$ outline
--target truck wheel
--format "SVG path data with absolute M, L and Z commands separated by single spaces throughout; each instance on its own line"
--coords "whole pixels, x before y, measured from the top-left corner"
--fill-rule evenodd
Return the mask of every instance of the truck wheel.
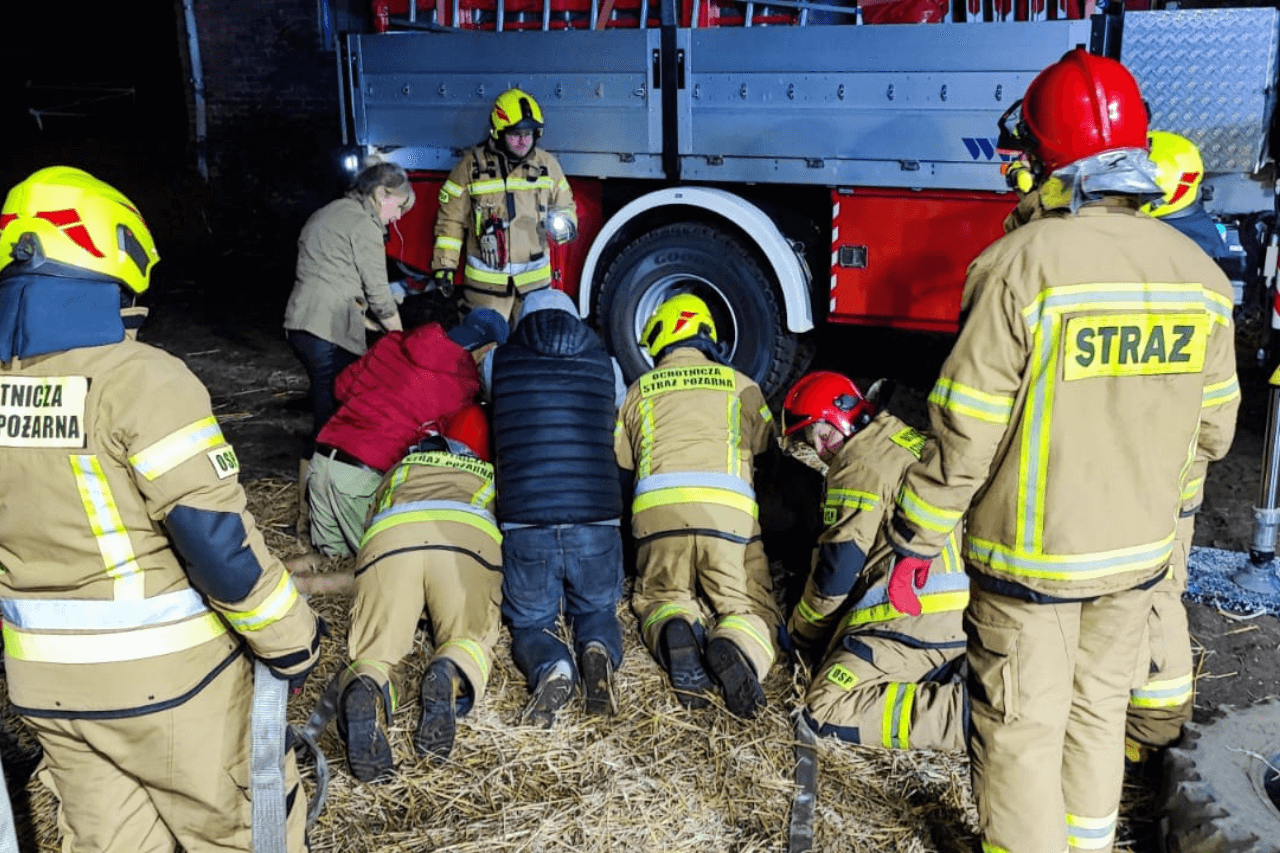
M 791 377 L 807 365 L 797 365 L 801 355 L 800 337 L 786 330 L 772 278 L 740 239 L 714 226 L 696 223 L 675 223 L 648 232 L 625 247 L 609 265 L 603 277 L 596 312 L 597 322 L 629 382 L 653 365 L 637 342 L 646 320 L 661 303 L 680 292 L 693 292 L 707 303 L 715 321 L 719 340 L 725 343 L 733 366 L 754 379 L 772 404 L 780 400 Z
M 1242 709 L 1224 707 L 1226 714 L 1208 725 L 1189 724 L 1180 746 L 1169 748 L 1165 760 L 1165 793 L 1160 827 L 1165 853 L 1277 853 L 1280 849 L 1280 784 L 1275 768 L 1280 768 L 1280 733 L 1275 723 L 1280 717 L 1280 701 L 1273 700 Z

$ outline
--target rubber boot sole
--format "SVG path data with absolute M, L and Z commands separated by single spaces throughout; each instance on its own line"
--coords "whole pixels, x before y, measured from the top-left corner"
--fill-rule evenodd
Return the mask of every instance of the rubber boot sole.
M 617 702 L 613 687 L 612 662 L 607 651 L 599 646 L 591 645 L 583 652 L 580 666 L 580 670 L 583 686 L 585 712 L 589 715 L 611 715 L 617 713 Z
M 712 684 L 702 663 L 700 650 L 692 629 L 687 622 L 680 619 L 673 619 L 664 627 L 661 639 L 665 650 L 668 676 L 677 699 L 683 707 L 691 710 L 705 708 L 711 704 L 708 695 L 712 689 Z
M 713 639 L 708 643 L 707 652 L 708 665 L 712 674 L 719 683 L 723 692 L 726 706 L 734 715 L 744 719 L 752 719 L 767 702 L 758 679 L 749 663 L 738 648 L 730 641 L 722 637 Z
M 451 679 L 447 677 L 441 677 L 430 668 L 423 678 L 420 690 L 420 714 L 413 740 L 416 753 L 422 757 L 433 756 L 443 759 L 449 755 L 453 747 L 456 734 L 456 714 Z
M 380 700 L 377 694 L 367 689 L 363 689 L 357 684 L 347 690 L 343 698 L 343 714 L 346 725 L 346 747 L 349 770 L 356 779 L 362 782 L 371 782 L 391 775 L 394 764 L 391 749 L 385 733 L 380 724 Z
M 565 705 L 573 689 L 573 679 L 567 676 L 560 676 L 545 677 L 538 683 L 524 715 L 524 724 L 551 730 L 557 712 Z

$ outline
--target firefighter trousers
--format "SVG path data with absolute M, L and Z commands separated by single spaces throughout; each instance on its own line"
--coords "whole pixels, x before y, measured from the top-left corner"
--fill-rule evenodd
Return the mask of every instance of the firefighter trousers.
M 656 536 L 638 544 L 636 554 L 638 574 L 631 605 L 640 622 L 645 644 L 660 660 L 659 643 L 663 626 L 670 618 L 681 618 L 691 623 L 700 637 L 708 620 L 698 597 L 699 589 L 709 602 L 714 616 L 707 640 L 723 637 L 733 642 L 751 664 L 762 681 L 776 658 L 776 639 L 782 616 L 774 596 L 768 562 L 758 535 L 745 543 L 702 532 Z
M 445 657 L 457 666 L 468 684 L 458 699 L 458 713 L 465 713 L 483 697 L 493 662 L 493 649 L 501 628 L 501 551 L 498 543 L 466 524 L 444 521 L 402 524 L 380 535 L 395 534 L 401 541 L 407 535 L 420 542 L 443 544 L 393 549 L 363 566 L 357 576 L 348 646 L 351 661 L 346 682 L 363 675 L 389 694 L 396 706 L 398 665 L 414 651 L 415 633 L 424 608 L 429 619 L 435 657 Z M 377 536 L 362 549 L 362 554 L 377 552 Z
M 188 853 L 252 851 L 252 806 L 250 797 L 251 739 L 251 709 L 254 691 L 252 663 L 241 655 L 194 696 L 176 707 L 135 717 L 83 720 L 24 717 L 44 748 L 45 760 L 38 776 L 59 798 L 58 821 L 65 853 L 173 853 L 179 844 Z M 301 786 L 292 750 L 283 756 L 287 802 L 286 848 L 292 853 L 305 851 L 306 794 Z
M 958 750 L 966 747 L 967 699 L 961 666 L 965 644 L 959 611 L 903 618 L 876 626 L 849 631 L 840 636 L 816 671 L 807 691 L 805 712 L 811 727 L 820 736 L 834 735 L 848 742 L 902 749 L 923 748 Z
M 1135 589 L 1079 601 L 1036 603 L 995 594 L 974 585 L 964 619 L 967 641 L 971 724 L 970 751 L 972 777 L 984 849 L 1012 853 L 1061 853 L 1065 850 L 1105 853 L 1113 847 L 1123 773 L 1125 714 L 1145 624 L 1152 605 L 1153 590 Z
M 1187 583 L 1188 561 L 1194 530 L 1194 515 L 1179 519 L 1168 576 L 1154 588 L 1154 601 L 1147 623 L 1144 648 L 1150 651 L 1140 661 L 1130 698 L 1126 724 L 1126 756 L 1140 761 L 1148 750 L 1169 746 L 1180 738 L 1183 726 L 1192 717 L 1194 692 L 1193 662 L 1186 608 L 1181 598 Z
M 549 282 L 542 285 L 529 288 L 512 288 L 510 293 L 495 293 L 464 284 L 462 290 L 464 302 L 470 310 L 488 308 L 496 311 L 513 325 L 519 317 L 524 298 L 534 291 L 550 286 Z

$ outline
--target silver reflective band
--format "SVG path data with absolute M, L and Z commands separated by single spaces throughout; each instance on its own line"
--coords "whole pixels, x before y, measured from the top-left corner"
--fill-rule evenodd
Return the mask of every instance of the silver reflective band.
M 286 682 L 274 675 L 268 667 L 260 661 L 255 661 L 253 702 L 251 720 L 251 767 L 250 792 L 252 807 L 252 853 L 287 853 L 286 819 L 287 815 L 284 779 L 284 758 L 286 702 Z
M 0 599 L 0 613 L 5 621 L 18 629 L 81 631 L 136 628 L 179 621 L 209 612 L 204 600 L 193 588 L 140 600 L 110 601 L 51 599 Z
M 646 476 L 638 481 L 633 494 L 637 496 L 656 490 L 670 488 L 716 488 L 734 492 L 750 499 L 755 500 L 755 492 L 751 485 L 739 477 L 730 474 L 714 472 L 682 472 Z

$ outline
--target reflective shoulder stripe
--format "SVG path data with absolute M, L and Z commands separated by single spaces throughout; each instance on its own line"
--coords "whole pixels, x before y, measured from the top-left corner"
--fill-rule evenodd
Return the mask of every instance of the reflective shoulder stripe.
M 136 557 L 128 531 L 124 525 L 105 474 L 97 457 L 91 454 L 70 456 L 69 460 L 90 528 L 104 562 L 105 572 L 115 580 L 114 599 L 141 600 L 145 594 L 143 574 Z
M 214 416 L 211 415 L 176 431 L 129 457 L 130 462 L 138 473 L 148 480 L 154 480 L 201 452 L 227 443 Z
M 39 631 L 97 631 L 130 629 L 183 620 L 211 612 L 198 592 L 190 588 L 145 599 L 117 601 L 53 599 L 0 599 L 0 613 L 4 621 L 18 628 Z
M 766 403 L 759 408 L 759 413 L 762 419 L 767 423 L 772 422 L 773 420 L 773 414 Z
M 930 504 L 905 485 L 899 495 L 897 504 L 906 519 L 924 529 L 942 533 L 950 532 L 960 520 L 964 511 L 944 509 Z
M 1110 850 L 1113 844 L 1118 816 L 1118 810 L 1105 817 L 1093 818 L 1066 813 L 1068 844 L 1072 850 Z
M 758 518 L 758 506 L 755 500 L 737 492 L 713 487 L 674 487 L 663 489 L 657 489 L 635 497 L 632 508 L 634 514 L 656 507 L 686 504 L 718 504 L 750 514 L 752 518 Z
M 48 663 L 77 664 L 107 663 L 145 659 L 187 650 L 226 634 L 227 624 L 211 612 L 203 616 L 181 622 L 115 633 L 28 633 L 7 622 L 2 626 L 6 654 L 17 660 Z
M 1014 576 L 1057 581 L 1085 581 L 1138 570 L 1158 567 L 1169 560 L 1175 533 L 1158 542 L 1109 551 L 1074 555 L 1056 555 L 1030 552 L 966 535 L 964 549 L 965 558 Z
M 442 186 L 441 191 L 456 198 L 461 196 L 463 191 L 463 187 L 457 183 L 451 180 L 446 180 Z
M 929 396 L 928 401 L 947 411 L 995 424 L 1004 425 L 1008 424 L 1012 412 L 1014 400 L 1011 396 L 987 393 L 940 376 Z
M 1230 379 L 1217 383 L 1206 385 L 1203 392 L 1202 408 L 1207 408 L 1219 406 L 1240 398 L 1241 393 L 1237 377 L 1233 375 Z
M 435 246 L 437 250 L 454 251 L 461 251 L 463 244 L 461 239 L 454 237 L 441 235 L 436 237 Z
M 674 472 L 662 474 L 645 476 L 636 483 L 634 494 L 638 496 L 657 490 L 680 487 L 711 487 L 735 492 L 753 500 L 756 496 L 753 487 L 741 478 L 733 475 L 716 472 Z
M 286 614 L 298 597 L 298 592 L 288 572 L 284 571 L 279 582 L 273 591 L 256 607 L 246 611 L 225 611 L 224 616 L 237 632 L 256 631 L 275 623 Z
M 371 521 L 360 542 L 361 547 L 377 534 L 387 529 L 404 523 L 438 521 L 454 521 L 471 526 L 484 533 L 497 543 L 501 543 L 502 537 L 492 514 L 466 503 L 455 501 L 421 501 L 396 505 L 377 514 Z

